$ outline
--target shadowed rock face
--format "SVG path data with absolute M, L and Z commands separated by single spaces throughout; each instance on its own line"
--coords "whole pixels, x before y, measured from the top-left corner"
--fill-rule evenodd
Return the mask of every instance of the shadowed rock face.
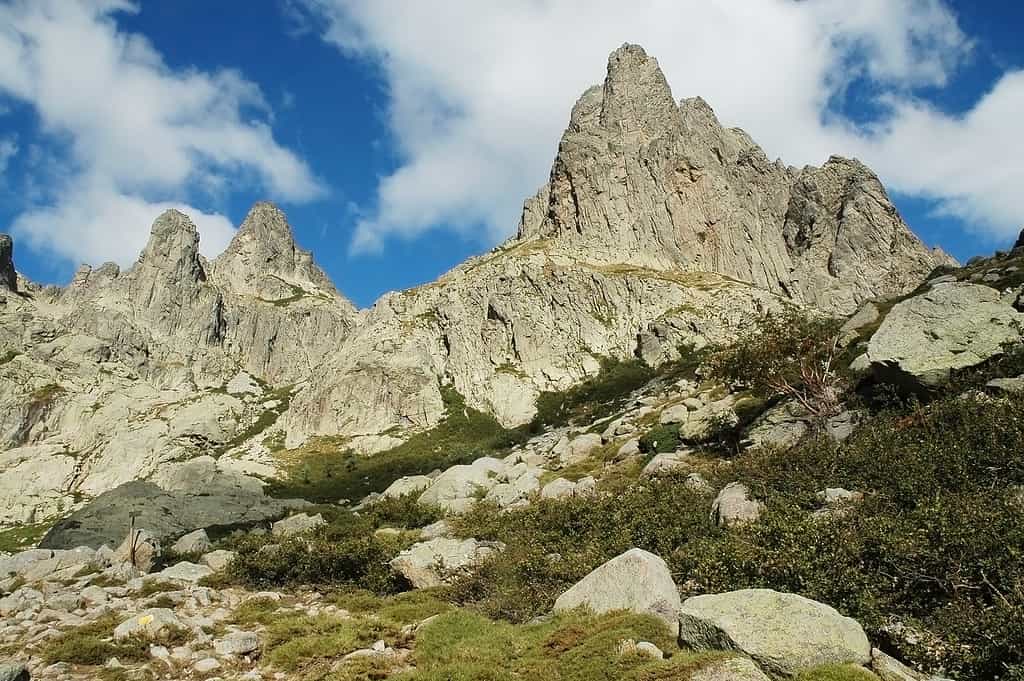
M 17 275 L 14 267 L 13 258 L 13 241 L 9 235 L 5 234 L 0 234 L 0 287 L 10 291 L 15 291 L 17 287 Z

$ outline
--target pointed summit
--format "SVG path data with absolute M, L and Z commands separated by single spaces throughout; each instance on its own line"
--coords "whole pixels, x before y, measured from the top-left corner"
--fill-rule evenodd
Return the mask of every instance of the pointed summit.
M 647 137 L 652 137 L 664 129 L 678 124 L 679 116 L 670 88 L 656 59 L 649 56 L 639 45 L 625 44 L 610 55 L 603 90 L 603 103 L 600 120 L 603 127 L 628 133 L 638 132 Z
M 138 276 L 150 271 L 160 278 L 172 278 L 176 281 L 200 282 L 205 280 L 205 273 L 199 253 L 199 234 L 197 228 L 189 217 L 176 209 L 170 209 L 163 212 L 153 223 L 149 240 L 133 270 Z
M 325 273 L 317 266 L 309 252 L 297 247 L 291 227 L 284 213 L 271 202 L 258 202 L 251 209 L 226 250 L 213 262 L 212 269 L 217 282 L 237 294 L 248 295 L 272 301 L 294 296 L 296 288 L 306 292 L 344 300 Z
M 13 261 L 13 240 L 9 235 L 0 233 L 0 289 L 4 289 L 13 292 L 17 290 L 17 275 Z

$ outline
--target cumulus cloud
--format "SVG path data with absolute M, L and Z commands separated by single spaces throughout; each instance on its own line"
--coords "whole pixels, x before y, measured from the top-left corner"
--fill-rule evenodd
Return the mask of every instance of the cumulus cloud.
M 146 38 L 119 30 L 116 21 L 118 13 L 138 11 L 134 3 L 123 0 L 13 0 L 0 5 L 0 93 L 31 104 L 38 116 L 40 131 L 48 143 L 34 146 L 35 169 L 50 172 L 45 178 L 33 177 L 32 201 L 10 228 L 33 244 L 74 260 L 130 262 L 135 258 L 154 218 L 170 204 L 189 212 L 200 228 L 204 252 L 213 253 L 223 246 L 232 229 L 224 216 L 202 212 L 187 203 L 219 197 L 240 182 L 261 187 L 277 198 L 293 201 L 311 200 L 324 190 L 303 161 L 276 141 L 268 124 L 272 113 L 259 88 L 236 71 L 171 70 Z
M 677 97 L 701 95 L 709 101 L 726 124 L 744 127 L 769 153 L 795 165 L 822 163 L 833 152 L 864 158 L 896 190 L 937 199 L 944 210 L 973 221 L 989 234 L 1009 234 L 1021 203 L 1006 187 L 1024 185 L 1024 158 L 1014 144 L 1023 88 L 1018 75 L 1009 75 L 966 116 L 956 119 L 915 99 L 921 88 L 947 86 L 959 65 L 970 56 L 972 44 L 943 0 L 656 0 L 537 0 L 497 3 L 457 0 L 409 3 L 395 0 L 290 0 L 305 7 L 309 23 L 342 52 L 378 62 L 390 90 L 390 127 L 403 160 L 396 171 L 380 179 L 376 205 L 359 225 L 352 248 L 357 251 L 375 250 L 389 237 L 411 237 L 441 226 L 495 242 L 513 231 L 522 200 L 543 183 L 573 102 L 587 86 L 601 81 L 606 54 L 624 42 L 638 42 L 658 58 Z M 842 118 L 833 107 L 853 83 L 868 83 L 881 117 L 866 127 Z M 962 169 L 980 163 L 990 168 L 965 179 Z

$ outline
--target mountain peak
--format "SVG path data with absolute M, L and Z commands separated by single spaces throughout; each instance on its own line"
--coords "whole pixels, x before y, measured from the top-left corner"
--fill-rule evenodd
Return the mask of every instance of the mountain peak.
M 648 55 L 642 47 L 627 43 L 612 53 L 608 60 L 607 73 L 603 87 L 603 101 L 600 121 L 605 128 L 617 128 L 626 133 L 636 132 L 650 137 L 661 130 L 678 122 L 678 111 L 667 81 L 656 59 Z
M 5 289 L 14 292 L 17 288 L 17 276 L 13 260 L 13 240 L 9 235 L 0 233 L 0 289 Z
M 309 252 L 302 249 L 296 244 L 293 231 L 284 212 L 271 202 L 261 201 L 253 205 L 228 247 L 213 263 L 212 269 L 218 281 L 235 293 L 273 300 L 292 296 L 292 286 L 311 292 L 318 292 L 344 301 L 326 274 L 317 266 Z
M 184 278 L 193 281 L 205 281 L 205 273 L 199 253 L 199 234 L 195 225 L 187 215 L 176 209 L 168 209 L 159 215 L 152 225 L 150 237 L 133 271 L 137 276 L 145 272 L 152 272 L 156 276 L 161 278 L 172 277 L 179 281 Z

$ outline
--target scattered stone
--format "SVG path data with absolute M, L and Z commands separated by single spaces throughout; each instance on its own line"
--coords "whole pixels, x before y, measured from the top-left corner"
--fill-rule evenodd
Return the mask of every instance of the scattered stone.
M 544 486 L 541 491 L 540 495 L 542 499 L 558 499 L 572 496 L 575 489 L 575 483 L 564 478 L 556 478 Z
M 449 524 L 446 520 L 441 519 L 421 529 L 420 534 L 421 540 L 428 540 L 446 536 L 451 533 Z
M 1024 392 L 1024 375 L 1012 378 L 999 378 L 993 379 L 986 383 L 986 387 L 994 391 L 1010 394 L 1019 394 Z
M 403 477 L 396 480 L 381 494 L 381 498 L 395 498 L 411 494 L 419 493 L 425 490 L 432 484 L 433 480 L 430 476 L 421 475 Z
M 184 625 L 171 609 L 163 608 L 153 608 L 144 611 L 124 621 L 116 627 L 113 633 L 115 640 L 123 640 L 135 635 L 146 635 L 154 637 L 162 633 L 176 629 L 185 629 Z
M 204 528 L 200 529 L 180 537 L 172 546 L 171 549 L 178 554 L 202 554 L 212 550 L 212 544 Z
M 317 528 L 326 524 L 326 522 L 321 514 L 311 516 L 305 513 L 299 513 L 273 523 L 272 528 L 272 533 L 274 536 L 287 537 L 303 533 Z
M 677 615 L 681 603 L 679 594 L 666 562 L 659 557 L 641 549 L 634 548 L 598 567 L 557 598 L 554 607 L 556 612 L 585 607 L 598 614 L 623 609 L 635 612 L 651 614 L 665 621 L 674 632 L 678 628 Z
M 769 672 L 790 676 L 822 665 L 850 663 L 864 665 L 871 661 L 871 647 L 863 630 L 857 622 L 841 615 L 830 607 L 795 594 L 782 593 L 765 589 L 748 589 L 726 593 L 693 597 L 683 603 L 680 611 L 679 636 L 681 644 L 697 650 L 736 650 L 748 656 Z
M 220 549 L 206 553 L 201 557 L 200 562 L 214 571 L 220 571 L 224 569 L 235 559 L 236 555 L 234 551 Z
M 663 409 L 659 417 L 659 423 L 663 425 L 677 424 L 686 422 L 689 417 L 689 410 L 685 404 L 677 404 Z
M 709 482 L 706 481 L 700 473 L 690 473 L 683 482 L 684 487 L 700 494 L 707 494 L 709 495 L 714 493 L 714 489 Z
M 228 634 L 214 643 L 214 648 L 219 655 L 226 656 L 243 656 L 254 652 L 259 649 L 259 640 L 256 632 L 238 631 Z
M 144 573 L 151 572 L 159 562 L 162 555 L 162 551 L 160 543 L 148 530 L 138 529 L 130 533 L 115 552 L 115 559 L 121 562 L 128 563 Z
M 719 493 L 712 504 L 711 519 L 716 525 L 727 528 L 756 522 L 763 512 L 765 507 L 763 503 L 750 498 L 750 490 L 743 484 L 736 481 L 725 486 Z
M 635 438 L 632 438 L 625 442 L 617 451 L 616 456 L 616 460 L 620 460 L 635 456 L 640 454 L 640 450 L 639 439 Z
M 697 670 L 689 677 L 691 681 L 770 681 L 769 677 L 750 659 L 739 657 L 734 657 L 726 659 L 713 661 Z
M 210 567 L 206 565 L 199 565 L 184 561 L 178 563 L 159 572 L 151 574 L 151 577 L 163 580 L 168 580 L 195 583 L 207 576 L 213 574 L 214 570 Z
M 221 668 L 220 662 L 216 659 L 211 657 L 207 657 L 196 662 L 193 666 L 194 671 L 200 674 L 208 674 Z
M 645 466 L 642 470 L 640 476 L 642 478 L 659 477 L 686 470 L 689 466 L 688 462 L 680 458 L 679 453 L 661 453 L 654 456 Z

